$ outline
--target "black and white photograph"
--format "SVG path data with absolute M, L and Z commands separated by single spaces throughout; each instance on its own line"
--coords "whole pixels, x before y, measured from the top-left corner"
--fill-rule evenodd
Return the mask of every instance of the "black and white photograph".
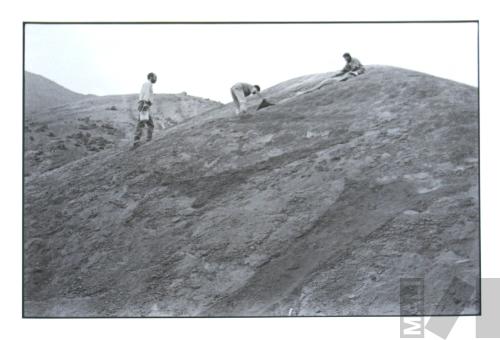
M 480 311 L 480 285 L 478 22 L 454 22 L 200 23 L 24 23 L 23 208 L 23 315 L 28 318 L 101 317 L 253 317 L 455 315 L 478 315 Z

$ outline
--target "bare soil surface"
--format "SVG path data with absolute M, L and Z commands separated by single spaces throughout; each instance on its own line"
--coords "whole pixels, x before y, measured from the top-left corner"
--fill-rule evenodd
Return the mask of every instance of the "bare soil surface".
M 300 95 L 332 74 L 314 75 L 292 79 L 262 92 L 274 105 L 242 117 L 235 116 L 232 104 L 215 108 L 165 129 L 163 135 L 133 150 L 119 143 L 65 163 L 49 171 L 39 171 L 25 178 L 25 230 L 24 307 L 26 316 L 184 316 L 399 315 L 399 286 L 401 278 L 425 278 L 425 314 L 446 314 L 460 305 L 467 315 L 480 311 L 476 284 L 479 277 L 478 97 L 476 88 L 416 72 L 384 66 L 370 66 L 365 74 L 345 82 L 332 82 L 313 92 Z M 456 290 L 449 304 L 438 305 L 454 277 L 475 288 L 472 293 Z M 85 101 L 63 109 L 102 112 L 98 103 Z

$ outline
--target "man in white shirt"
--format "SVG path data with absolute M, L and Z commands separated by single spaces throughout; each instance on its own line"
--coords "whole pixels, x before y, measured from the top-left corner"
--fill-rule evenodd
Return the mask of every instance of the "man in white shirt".
M 246 83 L 237 83 L 231 87 L 231 93 L 234 103 L 236 107 L 236 114 L 245 114 L 247 111 L 246 101 L 246 97 L 252 95 L 256 95 L 261 99 L 260 91 L 260 87 L 257 85 L 253 85 Z
M 139 111 L 138 124 L 135 132 L 134 143 L 134 147 L 138 146 L 142 135 L 142 131 L 145 126 L 149 127 L 148 128 L 147 135 L 147 141 L 151 141 L 153 133 L 154 125 L 152 116 L 150 110 L 152 104 L 153 94 L 153 85 L 157 80 L 157 76 L 152 72 L 147 75 L 147 80 L 142 86 L 141 91 L 139 95 L 138 110 Z

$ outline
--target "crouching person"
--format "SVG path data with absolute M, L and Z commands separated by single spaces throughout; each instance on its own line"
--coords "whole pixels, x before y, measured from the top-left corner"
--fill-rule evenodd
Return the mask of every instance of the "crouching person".
M 134 147 L 138 147 L 142 134 L 143 130 L 147 125 L 147 141 L 151 141 L 152 139 L 154 127 L 153 119 L 150 109 L 152 105 L 153 95 L 153 85 L 157 80 L 157 76 L 153 73 L 149 73 L 147 76 L 147 80 L 142 86 L 139 96 L 138 109 L 139 113 L 138 122 L 135 133 L 134 142 Z
M 260 87 L 257 85 L 253 85 L 246 83 L 237 83 L 231 87 L 231 93 L 236 109 L 236 115 L 247 113 L 247 102 L 246 97 L 252 95 L 256 95 L 261 99 L 260 92 Z

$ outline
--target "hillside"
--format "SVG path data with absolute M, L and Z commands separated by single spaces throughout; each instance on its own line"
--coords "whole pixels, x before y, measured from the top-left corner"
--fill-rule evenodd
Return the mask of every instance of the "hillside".
M 52 170 L 69 163 L 104 150 L 113 149 L 118 146 L 131 146 L 137 122 L 137 94 L 130 95 L 91 96 L 61 105 L 25 113 L 25 176 L 30 176 Z M 170 127 L 214 108 L 220 108 L 222 104 L 206 99 L 190 96 L 186 94 L 157 94 L 152 109 L 156 125 L 154 137 L 158 138 Z M 44 92 L 35 96 L 36 98 L 45 96 Z M 26 96 L 27 102 L 32 97 Z
M 26 71 L 24 73 L 24 103 L 25 113 L 32 113 L 52 107 L 56 107 L 62 105 L 84 99 L 92 96 L 86 96 L 72 91 L 40 75 L 39 75 Z
M 478 100 L 476 88 L 420 73 L 389 67 L 371 66 L 364 75 L 343 83 L 333 83 L 309 94 L 296 95 L 322 81 L 328 74 L 300 77 L 272 87 L 263 94 L 277 104 L 244 118 L 234 117 L 231 103 L 169 128 L 163 136 L 132 151 L 124 146 L 102 151 L 25 180 L 25 234 L 24 307 L 26 316 L 167 316 L 398 315 L 400 278 L 425 278 L 425 313 L 447 314 L 461 304 L 464 313 L 473 314 L 479 311 L 476 284 L 479 275 Z M 474 291 L 453 290 L 451 302 L 442 307 L 437 306 L 454 276 L 473 287 Z

